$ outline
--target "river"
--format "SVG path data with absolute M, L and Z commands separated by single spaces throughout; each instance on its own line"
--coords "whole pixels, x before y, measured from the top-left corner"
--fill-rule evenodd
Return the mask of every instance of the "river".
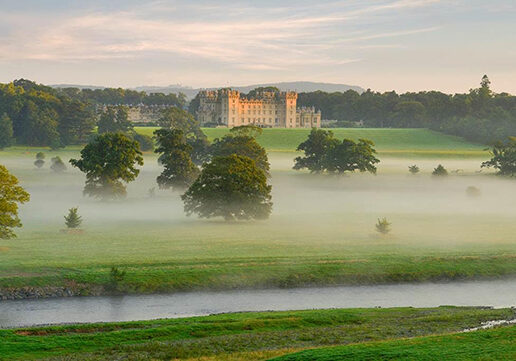
M 191 292 L 167 294 L 91 297 L 57 298 L 7 301 L 0 301 L 0 328 L 7 328 L 49 324 L 124 321 L 164 318 L 174 318 L 232 312 L 248 311 L 289 310 L 331 308 L 384 307 L 434 307 L 442 305 L 507 307 L 516 306 L 516 278 L 507 280 L 435 283 L 308 288 L 204 292 Z

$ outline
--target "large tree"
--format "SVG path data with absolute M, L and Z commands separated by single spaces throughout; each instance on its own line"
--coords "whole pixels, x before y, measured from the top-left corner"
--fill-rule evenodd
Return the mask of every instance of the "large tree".
M 209 143 L 206 136 L 201 129 L 198 121 L 188 112 L 178 107 L 171 107 L 163 110 L 157 123 L 162 127 L 168 129 L 178 129 L 182 131 L 188 143 L 192 148 L 190 154 L 191 152 L 192 161 L 199 166 L 209 158 Z
M 265 172 L 257 166 L 253 160 L 248 157 L 233 154 L 225 157 L 216 157 L 209 163 L 205 164 L 201 174 L 188 190 L 182 197 L 185 211 L 189 215 L 196 212 L 201 218 L 222 217 L 227 220 L 265 219 L 269 217 L 272 209 L 271 194 L 271 186 L 267 184 L 267 178 Z
M 77 144 L 86 140 L 93 131 L 95 124 L 95 119 L 92 113 L 84 103 L 77 101 L 69 101 L 67 98 L 63 103 L 63 109 L 58 128 L 61 138 L 61 142 L 66 145 L 71 144 Z
M 260 146 L 254 137 L 249 135 L 238 135 L 228 134 L 221 138 L 214 141 L 211 147 L 210 152 L 213 157 L 223 156 L 227 156 L 234 154 L 248 157 L 255 161 L 256 165 L 265 172 L 266 176 L 269 174 L 270 166 L 266 151 L 261 145 Z
M 12 122 L 10 118 L 7 114 L 8 113 L 4 113 L 4 114 L 0 116 L 0 150 L 1 150 L 12 145 L 13 141 L 13 127 Z
M 373 147 L 374 143 L 369 140 L 361 139 L 357 142 L 349 139 L 345 139 L 341 142 L 338 142 L 332 147 L 328 149 L 325 162 L 325 169 L 331 173 L 339 173 L 341 174 L 347 171 L 353 172 L 357 170 L 361 172 L 365 172 L 376 173 L 376 165 L 380 161 L 375 157 L 376 151 Z
M 325 171 L 326 167 L 326 160 L 329 150 L 334 147 L 339 143 L 338 139 L 334 138 L 332 131 L 328 131 L 326 130 L 313 128 L 310 133 L 306 141 L 302 142 L 297 148 L 297 151 L 304 151 L 304 157 L 296 157 L 295 162 L 294 169 L 298 170 L 306 168 L 312 173 L 319 173 Z
M 205 136 L 202 132 L 199 124 L 192 115 L 188 112 L 180 108 L 176 107 L 170 107 L 163 110 L 159 119 L 158 122 L 159 125 L 164 128 L 174 129 L 178 129 L 182 130 L 186 138 L 195 137 L 201 137 Z
M 124 106 L 108 106 L 102 113 L 99 120 L 98 125 L 98 133 L 101 134 L 110 132 L 113 133 L 119 132 L 123 133 L 127 133 L 131 131 L 133 127 L 132 123 L 128 119 L 128 109 Z
M 158 129 L 154 133 L 157 144 L 156 153 L 160 154 L 159 161 L 164 167 L 163 171 L 157 178 L 157 183 L 161 189 L 166 189 L 170 188 L 179 189 L 184 189 L 189 187 L 199 175 L 199 171 L 197 167 L 193 162 L 190 155 L 193 148 L 187 142 L 186 138 L 182 130 L 178 129 Z
M 515 177 L 516 175 L 516 137 L 510 137 L 506 143 L 499 142 L 494 146 L 492 151 L 493 157 L 488 161 L 482 163 L 482 167 L 492 167 L 498 170 L 498 174 L 506 176 Z
M 18 215 L 18 204 L 28 202 L 31 196 L 19 185 L 18 179 L 15 176 L 10 174 L 4 166 L 0 165 L 0 239 L 8 239 L 16 236 L 12 229 L 16 227 L 21 227 L 22 225 Z
M 80 159 L 71 159 L 70 163 L 86 174 L 86 183 L 83 194 L 93 197 L 105 199 L 112 199 L 121 198 L 126 196 L 126 187 L 123 182 L 127 183 L 134 180 L 139 175 L 139 170 L 134 167 L 137 165 L 143 165 L 143 159 L 137 142 L 120 133 L 106 133 L 96 137 L 87 145 L 82 150 Z
M 352 172 L 356 170 L 363 172 L 367 171 L 372 173 L 376 173 L 376 165 L 380 161 L 375 157 L 376 151 L 373 147 L 374 143 L 371 140 L 361 139 L 357 142 L 350 139 L 345 139 L 341 141 L 333 137 L 333 132 L 313 128 L 307 140 L 299 145 L 297 150 L 304 150 L 306 156 L 295 158 L 295 162 L 294 169 L 300 170 L 306 168 L 312 173 L 320 173 L 324 172 L 341 174 L 347 171 Z
M 13 122 L 16 137 L 19 143 L 34 146 L 49 146 L 53 148 L 57 148 L 61 145 L 59 137 L 59 133 L 57 129 L 58 125 L 58 117 L 57 112 L 53 109 L 38 106 L 38 105 L 30 99 L 22 108 L 17 117 L 15 122 Z

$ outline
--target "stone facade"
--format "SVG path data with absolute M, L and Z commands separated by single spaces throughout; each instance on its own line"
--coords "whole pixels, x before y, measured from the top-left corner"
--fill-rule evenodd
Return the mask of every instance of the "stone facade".
M 214 91 L 200 91 L 199 96 L 200 103 L 196 116 L 201 125 L 213 125 L 231 127 L 246 125 L 254 125 L 265 128 L 309 128 L 321 126 L 321 112 L 311 108 L 303 108 L 297 109 L 297 92 L 276 92 L 266 91 L 256 92 L 253 97 L 244 97 L 237 91 L 229 89 L 221 89 Z

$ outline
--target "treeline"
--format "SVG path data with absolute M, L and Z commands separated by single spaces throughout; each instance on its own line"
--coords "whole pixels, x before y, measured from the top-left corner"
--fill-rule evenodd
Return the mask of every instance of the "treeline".
M 123 131 L 133 127 L 127 119 L 127 111 L 122 108 L 124 104 L 166 105 L 174 109 L 182 108 L 185 104 L 185 96 L 172 94 L 150 94 L 122 89 L 100 89 L 96 90 L 71 88 L 61 89 L 56 89 L 23 79 L 19 79 L 7 84 L 0 84 L 0 149 L 16 144 L 32 146 L 49 146 L 53 148 L 57 148 L 72 144 L 81 144 L 88 141 L 98 122 L 100 128 L 105 127 L 109 132 L 114 130 L 110 128 L 122 127 L 127 129 L 115 129 Z M 114 111 L 118 115 L 114 121 L 105 115 L 111 116 Z M 105 109 L 97 105 L 114 105 Z
M 146 92 L 120 88 L 88 89 L 86 88 L 82 89 L 74 87 L 57 88 L 58 93 L 62 94 L 72 99 L 92 104 L 107 105 L 158 105 L 175 106 L 183 108 L 186 104 L 186 96 L 182 93 L 177 94 L 151 93 L 147 94 Z
M 337 120 L 336 126 L 352 126 L 358 122 L 362 123 L 364 127 L 418 128 L 428 128 L 449 134 L 461 136 L 473 141 L 485 143 L 490 143 L 516 135 L 516 97 L 506 93 L 495 94 L 491 91 L 489 78 L 484 75 L 479 88 L 470 90 L 469 93 L 451 95 L 436 91 L 398 94 L 394 92 L 379 93 L 369 90 L 360 94 L 355 91 L 328 93 L 319 91 L 299 94 L 298 106 L 314 106 L 321 111 L 324 119 Z

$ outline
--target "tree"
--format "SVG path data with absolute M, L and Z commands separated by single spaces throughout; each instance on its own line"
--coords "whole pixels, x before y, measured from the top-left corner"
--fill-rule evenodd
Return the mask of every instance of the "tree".
M 61 115 L 58 127 L 62 143 L 66 145 L 71 144 L 77 144 L 86 140 L 93 131 L 95 124 L 95 119 L 91 111 L 87 108 L 86 104 L 76 100 L 74 101 L 69 101 L 68 99 L 64 102 L 62 115 Z
M 36 159 L 34 163 L 34 164 L 37 168 L 41 168 L 44 164 L 45 163 L 44 158 L 45 160 L 45 154 L 42 152 L 38 152 L 36 155 Z
M 237 126 L 230 129 L 230 133 L 237 135 L 246 136 L 250 136 L 254 138 L 255 138 L 263 133 L 263 129 L 257 126 L 253 125 L 243 125 L 241 126 Z
M 433 170 L 432 175 L 435 176 L 441 177 L 446 176 L 448 175 L 448 171 L 440 164 Z
M 410 173 L 414 175 L 420 172 L 420 168 L 416 165 L 412 165 L 408 167 Z
M 492 167 L 498 170 L 498 174 L 503 176 L 516 177 L 516 137 L 510 137 L 506 143 L 500 142 L 496 143 L 493 148 L 492 153 L 493 157 L 488 161 L 482 163 L 481 167 L 486 168 Z
M 22 144 L 26 144 L 32 146 L 49 146 L 53 148 L 58 148 L 60 145 L 59 133 L 57 129 L 58 123 L 58 115 L 56 110 L 48 107 L 43 107 L 39 108 L 37 104 L 33 101 L 29 99 L 22 108 L 13 124 L 16 138 Z
M 69 211 L 68 215 L 64 216 L 65 222 L 67 228 L 72 229 L 78 228 L 81 224 L 82 222 L 82 218 L 78 213 L 78 207 L 74 207 L 69 209 Z
M 324 169 L 330 173 L 337 173 L 341 174 L 347 171 L 353 172 L 358 169 L 361 173 L 366 171 L 375 174 L 377 169 L 375 165 L 380 161 L 375 157 L 376 151 L 373 147 L 374 143 L 370 140 L 360 139 L 357 143 L 349 139 L 345 139 L 341 142 L 338 141 L 328 148 L 327 153 L 323 162 L 324 166 Z
M 256 165 L 265 172 L 266 175 L 269 175 L 270 166 L 266 151 L 261 145 L 260 146 L 254 137 L 247 135 L 238 135 L 228 134 L 223 137 L 215 140 L 211 147 L 211 155 L 214 157 L 228 156 L 234 154 L 248 157 L 255 161 Z
M 312 173 L 319 173 L 324 171 L 326 167 L 326 158 L 329 150 L 340 142 L 333 137 L 333 132 L 325 130 L 313 128 L 310 133 L 307 140 L 303 142 L 297 147 L 297 151 L 304 151 L 305 157 L 295 157 L 295 164 L 293 168 L 297 170 L 307 168 Z
M 184 189 L 189 187 L 199 175 L 199 171 L 196 165 L 193 163 L 190 155 L 192 148 L 187 142 L 182 130 L 178 129 L 159 129 L 154 132 L 157 144 L 156 153 L 160 154 L 159 161 L 164 167 L 163 171 L 157 178 L 157 183 L 161 189 L 166 189 L 170 188 L 179 189 Z
M 257 166 L 253 160 L 248 157 L 233 154 L 225 157 L 216 157 L 209 163 L 205 164 L 201 174 L 182 197 L 185 211 L 189 215 L 196 212 L 201 218 L 222 217 L 226 220 L 257 219 L 267 219 L 272 211 L 271 192 L 272 187 L 267 184 L 267 178 L 265 172 Z
M 126 106 L 108 106 L 105 111 L 101 115 L 98 124 L 98 133 L 102 134 L 110 132 L 113 133 L 119 132 L 123 133 L 127 133 L 133 129 L 132 123 L 128 119 L 128 112 Z
M 111 199 L 121 198 L 126 196 L 126 188 L 123 182 L 127 183 L 134 180 L 139 175 L 139 170 L 134 167 L 137 165 L 143 165 L 143 159 L 137 142 L 120 133 L 107 133 L 97 136 L 87 145 L 81 150 L 81 159 L 71 159 L 70 163 L 86 174 L 86 184 L 84 190 L 84 194 L 94 198 Z
M 152 137 L 142 134 L 135 132 L 134 131 L 131 135 L 132 139 L 133 139 L 138 142 L 141 151 L 152 151 L 154 148 L 154 143 Z
M 22 204 L 30 200 L 30 196 L 22 187 L 18 185 L 18 180 L 15 176 L 10 174 L 4 166 L 0 165 L 0 239 L 8 239 L 16 237 L 16 236 L 12 229 L 13 228 L 23 226 L 18 216 L 18 203 Z
M 6 114 L 8 113 L 3 113 L 3 114 L 0 118 L 0 150 L 1 150 L 12 145 L 13 141 L 13 124 L 10 117 Z
M 51 165 L 50 167 L 54 172 L 59 173 L 66 171 L 66 166 L 65 164 L 59 156 L 58 156 L 51 158 Z
M 381 233 L 381 234 L 385 235 L 389 233 L 391 229 L 390 227 L 392 224 L 388 222 L 386 218 L 385 217 L 382 219 L 378 219 L 378 221 L 375 227 L 376 227 L 377 232 Z
M 163 110 L 161 116 L 158 121 L 159 126 L 165 128 L 174 129 L 178 129 L 182 130 L 186 138 L 195 137 L 193 138 L 205 137 L 205 136 L 201 129 L 199 124 L 191 114 L 184 110 L 177 107 L 170 107 Z

